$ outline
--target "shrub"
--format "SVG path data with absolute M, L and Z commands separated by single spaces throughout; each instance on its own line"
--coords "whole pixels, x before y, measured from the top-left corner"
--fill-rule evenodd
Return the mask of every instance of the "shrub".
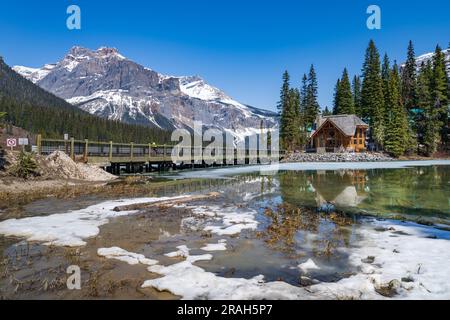
M 12 168 L 11 172 L 14 176 L 26 179 L 33 175 L 37 175 L 37 171 L 36 171 L 38 167 L 37 163 L 32 154 L 27 152 L 22 151 L 20 154 L 16 163 Z

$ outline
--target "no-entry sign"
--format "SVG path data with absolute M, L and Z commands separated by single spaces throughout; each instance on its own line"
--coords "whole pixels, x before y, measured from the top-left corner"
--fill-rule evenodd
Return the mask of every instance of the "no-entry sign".
M 8 147 L 11 147 L 12 148 L 17 146 L 17 141 L 16 139 L 10 138 L 11 139 L 7 139 L 6 143 Z

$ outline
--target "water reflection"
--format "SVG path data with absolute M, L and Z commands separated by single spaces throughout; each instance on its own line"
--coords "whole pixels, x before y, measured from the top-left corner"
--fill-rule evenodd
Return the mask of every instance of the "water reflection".
M 322 209 L 326 211 L 333 211 L 334 207 L 339 210 L 358 213 L 363 212 L 382 215 L 397 215 L 395 214 L 444 218 L 448 220 L 450 213 L 450 171 L 448 167 L 442 166 L 435 167 L 423 167 L 389 170 L 383 169 L 359 170 L 318 171 L 296 172 L 283 172 L 279 174 L 280 192 L 283 200 L 296 205 Z

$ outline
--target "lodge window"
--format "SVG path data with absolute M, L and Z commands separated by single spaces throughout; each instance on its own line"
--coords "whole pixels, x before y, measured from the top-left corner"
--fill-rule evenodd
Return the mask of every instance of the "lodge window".
M 359 144 L 363 144 L 363 140 L 361 138 L 359 141 Z
M 356 146 L 357 143 L 357 139 L 354 139 L 354 143 Z

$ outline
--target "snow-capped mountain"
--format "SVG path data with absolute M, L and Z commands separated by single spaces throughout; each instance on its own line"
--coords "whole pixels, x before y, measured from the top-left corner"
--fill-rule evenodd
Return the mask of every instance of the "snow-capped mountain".
M 41 68 L 32 68 L 17 66 L 12 69 L 41 87 L 92 114 L 129 123 L 136 123 L 168 129 L 188 127 L 193 128 L 193 121 L 201 121 L 206 128 L 214 127 L 240 135 L 244 133 L 259 130 L 262 122 L 265 128 L 271 128 L 277 125 L 276 114 L 272 112 L 249 107 L 234 100 L 219 89 L 208 84 L 198 76 L 184 77 L 167 76 L 140 65 L 126 58 L 115 49 L 103 47 L 94 51 L 80 47 L 73 47 L 62 60 L 54 64 L 48 64 Z
M 423 65 L 421 64 L 426 64 L 427 62 L 432 60 L 434 56 L 434 52 L 430 52 L 416 57 L 416 62 L 417 68 L 419 68 Z M 447 74 L 450 79 L 450 49 L 449 49 L 442 50 L 442 51 L 445 57 L 446 67 Z

